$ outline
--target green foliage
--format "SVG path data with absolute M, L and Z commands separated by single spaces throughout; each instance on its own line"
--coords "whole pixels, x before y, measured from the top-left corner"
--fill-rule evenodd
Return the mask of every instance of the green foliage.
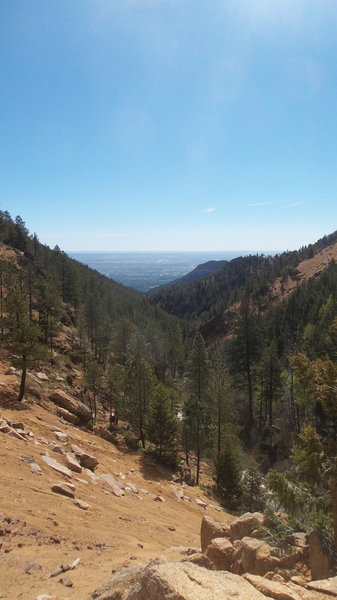
M 212 425 L 212 406 L 208 387 L 210 367 L 204 341 L 199 331 L 195 337 L 193 343 L 190 360 L 189 378 L 188 387 L 189 395 L 184 407 L 184 416 L 183 433 L 186 450 L 186 454 L 191 449 L 195 450 L 197 459 L 196 470 L 196 482 L 199 483 L 200 465 L 201 458 L 212 445 L 213 426 Z
M 8 350 L 13 356 L 13 365 L 22 371 L 19 393 L 17 399 L 20 402 L 23 398 L 25 390 L 27 369 L 36 363 L 47 359 L 47 354 L 46 348 L 41 342 L 41 331 L 37 322 L 33 321 L 31 317 L 29 298 L 23 287 L 23 283 L 18 272 L 11 271 L 11 285 L 7 288 L 7 293 L 2 306 L 1 325 L 3 338 Z
M 148 439 L 155 447 L 155 454 L 160 462 L 175 467 L 177 466 L 178 459 L 177 452 L 178 425 L 179 425 L 177 417 L 173 408 L 169 392 L 162 384 L 158 384 L 154 390 L 149 405 L 146 420 L 146 431 Z
M 324 447 L 321 438 L 316 431 L 313 426 L 308 426 L 298 435 L 292 450 L 292 459 L 298 470 L 300 478 L 307 483 L 313 488 L 321 488 L 326 476 L 325 469 L 326 456 Z
M 241 495 L 242 491 L 241 486 L 241 476 L 242 472 L 241 468 L 238 442 L 235 438 L 228 436 L 226 440 L 221 454 L 217 460 L 215 465 L 216 471 L 216 480 L 217 488 L 226 506 L 233 510 L 238 510 L 241 500 Z
M 241 509 L 245 512 L 263 512 L 266 505 L 267 497 L 265 487 L 265 480 L 261 473 L 255 460 L 251 456 L 247 468 L 243 471 L 240 484 L 241 486 Z
M 139 450 L 139 440 L 134 436 L 127 432 L 126 431 L 123 435 L 125 444 L 129 450 L 136 452 Z
M 265 523 L 263 526 L 259 525 L 259 531 L 260 537 L 272 545 L 276 544 L 279 542 L 285 542 L 287 537 L 296 531 L 301 531 L 301 529 L 296 522 L 292 522 L 276 513 L 274 510 L 269 507 L 264 511 Z
M 128 358 L 125 369 L 126 383 L 126 404 L 125 409 L 127 418 L 132 425 L 138 429 L 139 435 L 143 448 L 145 448 L 145 427 L 148 405 L 152 395 L 155 382 L 153 371 L 149 357 L 149 346 L 144 337 L 137 331 L 130 341 L 127 350 L 128 354 Z
M 299 515 L 301 513 L 306 510 L 311 510 L 315 502 L 314 498 L 309 489 L 300 483 L 294 474 L 285 475 L 273 470 L 268 473 L 268 483 L 270 491 L 279 502 L 281 506 L 285 509 L 293 516 Z

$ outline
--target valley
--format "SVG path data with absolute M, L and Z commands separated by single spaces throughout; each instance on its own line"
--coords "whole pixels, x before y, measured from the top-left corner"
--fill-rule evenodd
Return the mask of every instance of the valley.
M 2 469 L 0 476 L 0 552 L 0 598 L 34 600 L 100 597 L 94 591 L 115 572 L 117 583 L 127 568 L 131 578 L 123 597 L 134 600 L 133 573 L 147 586 L 146 578 L 152 567 L 143 566 L 156 559 L 161 576 L 170 578 L 170 568 L 183 578 L 202 567 L 224 571 L 222 552 L 230 554 L 229 571 L 266 591 L 267 583 L 250 577 L 264 577 L 267 572 L 246 562 L 246 544 L 241 537 L 221 543 L 221 556 L 200 552 L 200 526 L 204 515 L 218 522 L 215 530 L 228 529 L 239 515 L 258 513 L 262 530 L 248 530 L 249 547 L 298 562 L 291 576 L 282 571 L 282 585 L 294 583 L 305 588 L 307 600 L 323 600 L 308 590 L 314 579 L 330 580 L 336 571 L 334 555 L 327 552 L 337 538 L 335 455 L 335 407 L 337 295 L 336 232 L 302 249 L 269 257 L 258 255 L 235 258 L 207 276 L 163 288 L 147 298 L 69 257 L 57 246 L 52 250 L 30 235 L 21 218 L 2 213 L 0 217 L 0 448 Z M 296 551 L 290 543 L 299 533 L 307 551 Z M 271 579 L 280 575 L 272 560 Z M 121 598 L 116 590 L 101 598 Z M 233 585 L 227 575 L 220 585 Z

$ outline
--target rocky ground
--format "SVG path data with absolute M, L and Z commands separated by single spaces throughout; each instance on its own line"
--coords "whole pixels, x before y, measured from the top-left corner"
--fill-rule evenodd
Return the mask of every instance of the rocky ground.
M 113 444 L 86 430 L 65 422 L 56 413 L 57 407 L 48 399 L 47 382 L 41 381 L 41 399 L 30 399 L 18 405 L 4 400 L 17 386 L 17 376 L 6 371 L 6 365 L 0 364 L 0 389 L 3 393 L 0 411 L 0 596 L 1 600 L 34 600 L 45 593 L 60 600 L 83 599 L 115 571 L 121 568 L 145 563 L 159 555 L 174 557 L 180 553 L 179 546 L 199 547 L 200 522 L 204 514 L 230 521 L 232 517 L 220 511 L 220 507 L 197 487 L 190 487 L 172 482 L 170 473 L 157 465 L 150 459 L 116 448 Z M 97 466 L 81 458 L 81 452 L 97 461 Z M 74 569 L 62 571 L 61 566 L 70 566 L 76 560 Z

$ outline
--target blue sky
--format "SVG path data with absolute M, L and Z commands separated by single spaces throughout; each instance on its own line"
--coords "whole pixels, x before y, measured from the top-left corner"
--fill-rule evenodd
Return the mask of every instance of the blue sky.
M 42 242 L 68 250 L 265 250 L 297 248 L 337 229 L 337 12 L 335 0 L 86 0 L 1 0 L 0 5 L 0 208 L 22 216 L 31 232 L 37 232 Z

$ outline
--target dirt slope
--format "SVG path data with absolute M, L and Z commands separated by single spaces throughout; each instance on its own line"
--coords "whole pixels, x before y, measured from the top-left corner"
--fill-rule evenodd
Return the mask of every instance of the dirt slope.
M 337 242 L 319 252 L 312 258 L 302 261 L 296 268 L 297 273 L 295 277 L 287 276 L 283 281 L 280 277 L 270 284 L 270 295 L 272 304 L 278 304 L 285 299 L 290 296 L 293 291 L 300 285 L 309 279 L 318 277 L 328 266 L 331 260 L 337 260 Z
M 37 403 L 29 400 L 16 408 L 13 402 L 8 407 L 0 408 L 0 418 L 23 423 L 34 436 L 24 441 L 0 432 L 0 599 L 35 600 L 39 594 L 54 594 L 59 599 L 83 599 L 116 569 L 122 566 L 146 562 L 171 546 L 186 546 L 199 547 L 199 534 L 201 518 L 205 513 L 222 520 L 232 519 L 215 508 L 214 502 L 206 497 L 199 488 L 184 487 L 169 480 L 169 473 L 155 465 L 149 458 L 145 460 L 135 454 L 124 453 L 108 442 L 92 434 L 65 423 L 56 415 L 56 409 L 47 399 Z M 71 479 L 58 473 L 44 463 L 41 457 L 45 453 L 64 464 L 64 458 L 51 447 L 55 442 L 66 450 L 74 443 L 98 459 L 99 464 L 94 474 L 84 469 L 81 474 L 73 473 Z M 107 485 L 93 481 L 94 475 L 112 474 L 116 480 L 135 485 L 139 493 L 125 491 L 124 497 L 116 497 Z M 59 481 L 71 481 L 76 487 L 75 497 L 90 504 L 89 510 L 83 510 L 76 505 L 73 499 L 51 492 L 52 485 Z M 82 560 L 76 569 L 53 578 L 49 575 L 63 564 L 68 564 L 78 558 Z M 5 367 L 0 364 L 0 386 L 12 386 L 16 376 L 5 376 Z M 31 457 L 42 469 L 42 475 L 35 474 L 21 456 Z M 68 434 L 69 442 L 59 442 L 56 438 L 55 427 Z M 71 580 L 74 587 L 67 587 L 58 581 L 67 575 Z M 175 494 L 180 489 L 190 500 L 179 500 Z M 206 510 L 194 501 L 202 497 L 208 504 Z M 153 500 L 158 494 L 165 502 Z

